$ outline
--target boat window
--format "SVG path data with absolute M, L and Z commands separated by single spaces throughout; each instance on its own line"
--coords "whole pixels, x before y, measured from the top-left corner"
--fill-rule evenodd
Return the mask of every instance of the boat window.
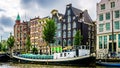
M 62 53 L 61 52 L 60 57 L 62 57 Z
M 89 49 L 87 45 L 86 48 L 87 49 Z
M 82 46 L 82 49 L 84 49 L 84 46 Z
M 66 53 L 64 53 L 64 56 L 66 56 Z

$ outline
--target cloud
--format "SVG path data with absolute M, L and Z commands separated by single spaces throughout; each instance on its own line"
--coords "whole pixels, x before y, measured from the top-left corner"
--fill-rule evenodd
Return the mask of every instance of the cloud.
M 12 27 L 13 25 L 14 24 L 12 19 L 11 18 L 4 15 L 0 17 L 0 24 L 3 26 L 8 27 Z
M 96 20 L 96 3 L 100 1 L 101 0 L 11 0 L 13 1 L 9 0 L 1 0 L 0 3 L 0 34 L 2 33 L 5 37 L 5 35 L 9 35 L 9 31 L 10 32 L 14 33 L 13 32 L 13 25 L 14 25 L 17 14 L 19 13 L 21 17 L 21 21 L 26 20 L 30 20 L 30 18 L 34 18 L 36 16 L 40 16 L 40 18 L 47 16 L 48 16 L 52 15 L 50 13 L 52 9 L 57 9 L 60 13 L 65 14 L 66 5 L 70 3 L 72 3 L 73 8 L 74 7 L 82 10 L 87 9 L 90 15 L 93 20 Z M 6 34 L 7 32 L 8 34 Z
M 1 12 L 5 12 L 5 10 L 0 8 L 0 12 L 3 11 Z
M 0 18 L 0 36 L 4 37 L 3 38 L 3 39 L 7 39 L 9 35 L 10 32 L 14 33 L 13 32 L 13 24 L 14 24 L 12 19 L 10 18 L 12 17 L 8 17 L 4 15 L 3 14 Z
M 21 5 L 22 3 L 23 8 L 30 8 L 30 6 L 32 7 L 36 6 L 34 5 L 40 6 L 44 8 L 49 8 L 56 5 L 62 1 L 60 0 L 21 0 Z

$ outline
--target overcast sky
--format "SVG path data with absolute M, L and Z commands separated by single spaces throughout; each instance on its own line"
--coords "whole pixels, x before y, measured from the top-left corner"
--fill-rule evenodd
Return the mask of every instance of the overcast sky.
M 96 3 L 97 3 L 101 0 L 1 0 L 0 3 L 0 37 L 1 35 L 3 39 L 7 39 L 9 37 L 9 33 L 11 32 L 14 33 L 13 30 L 13 26 L 14 26 L 17 14 L 19 13 L 20 17 L 21 17 L 21 21 L 25 20 L 29 20 L 31 18 L 35 18 L 33 17 L 38 16 L 42 18 L 43 17 L 49 16 L 51 15 L 50 13 L 52 9 L 57 9 L 60 13 L 64 14 L 65 13 L 65 9 L 67 4 L 72 3 L 72 6 L 77 8 L 83 10 L 87 9 L 90 15 L 93 20 L 96 20 Z

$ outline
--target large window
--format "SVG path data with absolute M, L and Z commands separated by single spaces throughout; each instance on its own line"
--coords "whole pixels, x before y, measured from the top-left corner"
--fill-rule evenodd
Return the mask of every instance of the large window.
M 111 2 L 111 8 L 115 7 L 115 2 Z
M 109 40 L 112 40 L 112 35 L 109 35 Z M 116 40 L 116 34 L 114 34 L 114 40 Z
M 118 46 L 120 49 L 120 34 L 118 34 Z
M 110 18 L 110 12 L 106 13 L 106 20 L 109 20 Z
M 71 25 L 72 24 L 68 23 L 68 29 L 71 29 Z
M 103 21 L 103 14 L 100 14 L 99 17 L 99 21 Z
M 104 36 L 104 47 L 106 50 L 107 46 L 107 36 Z
M 110 23 L 106 23 L 106 29 L 107 31 L 110 30 Z
M 68 40 L 68 45 L 71 45 L 71 39 Z
M 61 29 L 61 23 L 58 23 L 57 25 L 57 29 Z
M 101 10 L 105 9 L 105 4 L 101 4 Z
M 119 18 L 120 14 L 119 16 L 120 13 L 118 9 L 116 12 L 115 10 L 115 18 Z
M 115 21 L 114 26 L 114 27 L 117 31 L 119 28 L 119 21 Z
M 99 49 L 102 49 L 102 36 L 99 36 Z
M 66 44 L 66 40 L 64 39 L 63 44 L 65 47 Z
M 66 32 L 64 30 L 63 34 L 63 38 L 66 38 Z
M 63 24 L 63 28 L 65 31 L 66 28 L 66 24 Z
M 71 22 L 71 16 L 68 16 L 68 22 Z
M 61 37 L 61 31 L 58 31 L 58 37 Z
M 70 9 L 68 9 L 67 14 L 68 15 L 72 14 L 71 13 Z
M 71 37 L 71 31 L 68 31 L 68 37 Z
M 73 28 L 76 28 L 76 22 L 73 22 Z
M 75 36 L 76 32 L 75 28 L 73 31 L 73 38 Z
M 57 24 L 57 18 L 55 16 L 54 20 Z
M 99 24 L 99 32 L 103 32 L 103 24 Z

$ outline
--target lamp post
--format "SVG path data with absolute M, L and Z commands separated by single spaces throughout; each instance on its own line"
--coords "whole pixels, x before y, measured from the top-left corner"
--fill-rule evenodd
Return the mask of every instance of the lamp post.
M 111 11 L 112 13 L 112 49 L 111 53 L 115 52 L 114 51 L 114 33 L 113 22 L 113 11 Z

